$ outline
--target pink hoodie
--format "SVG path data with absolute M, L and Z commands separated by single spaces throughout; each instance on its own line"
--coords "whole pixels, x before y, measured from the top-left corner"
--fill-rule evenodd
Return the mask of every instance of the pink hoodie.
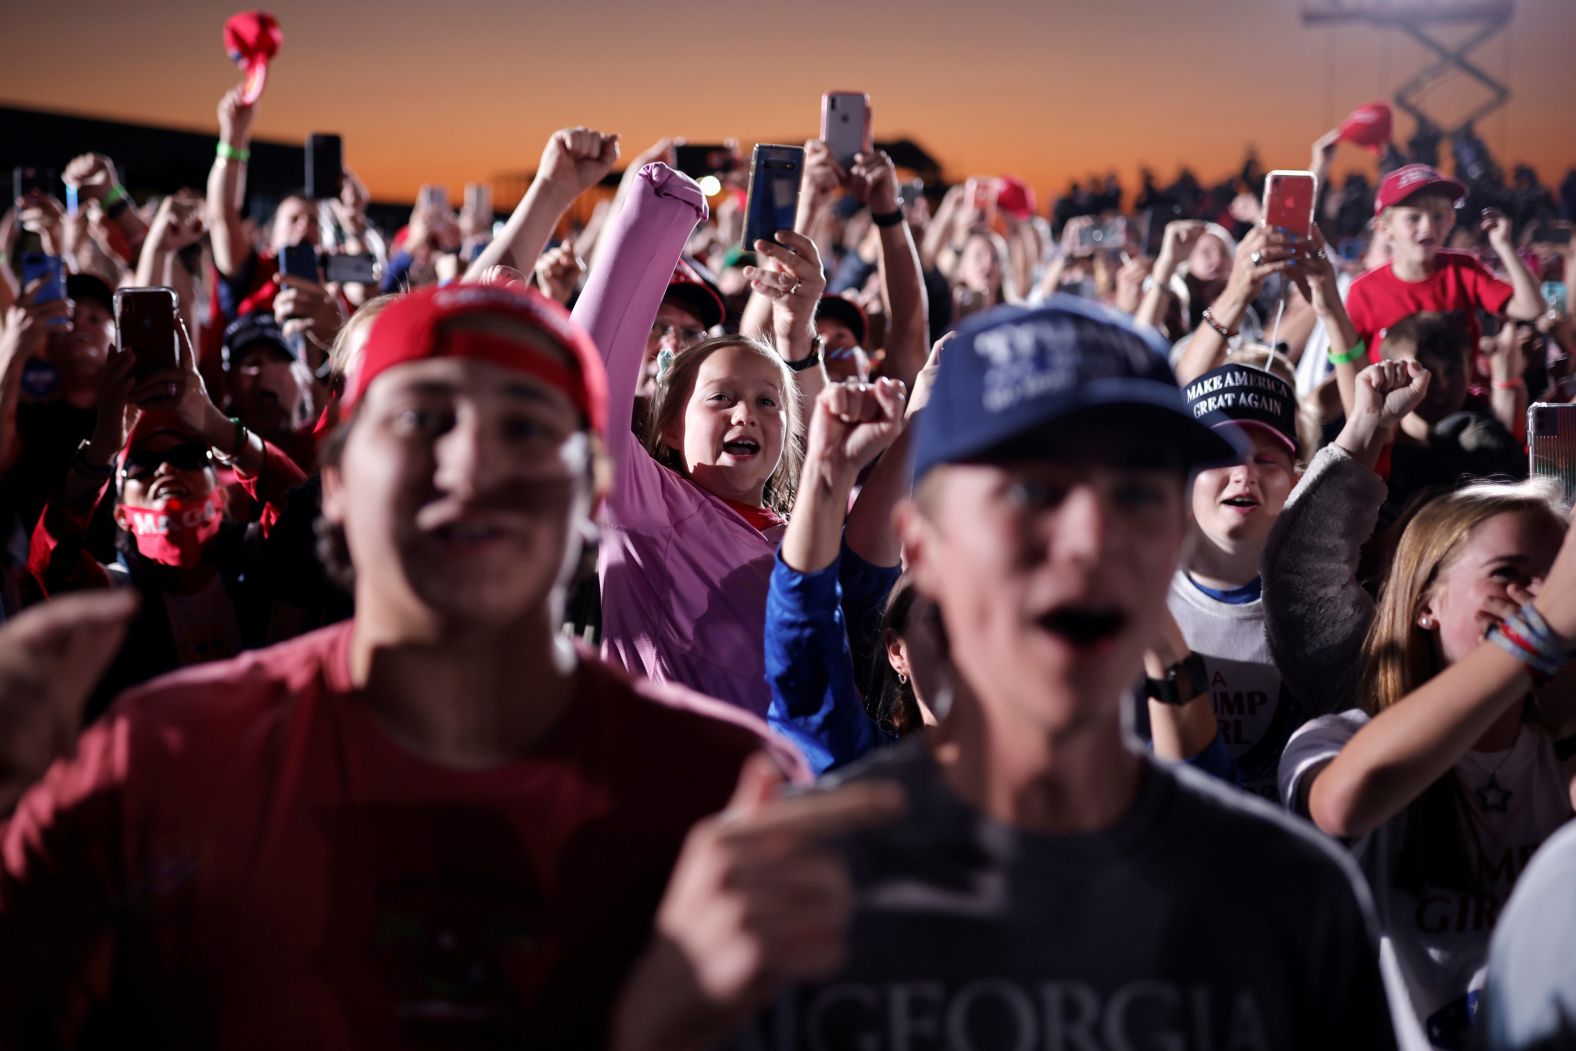
M 763 651 L 765 600 L 781 526 L 762 534 L 722 501 L 654 460 L 624 424 L 631 416 L 647 337 L 683 248 L 695 225 L 708 215 L 704 195 L 690 178 L 656 162 L 643 168 L 611 230 L 609 246 L 574 308 L 573 317 L 587 330 L 603 354 L 609 380 L 608 447 L 615 464 L 615 481 L 606 509 L 599 569 L 602 588 L 603 654 L 606 659 L 655 680 L 680 684 L 765 717 L 770 695 L 765 679 Z

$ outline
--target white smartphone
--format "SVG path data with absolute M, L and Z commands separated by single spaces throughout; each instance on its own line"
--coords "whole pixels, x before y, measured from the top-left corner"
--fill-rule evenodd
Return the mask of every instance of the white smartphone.
M 845 168 L 851 166 L 857 153 L 872 151 L 872 143 L 869 96 L 863 93 L 845 92 L 829 92 L 822 95 L 821 138 L 827 145 L 834 159 Z

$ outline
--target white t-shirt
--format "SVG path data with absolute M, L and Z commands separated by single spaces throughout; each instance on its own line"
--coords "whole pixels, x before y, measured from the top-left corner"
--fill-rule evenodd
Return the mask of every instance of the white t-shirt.
M 1394 885 L 1407 819 L 1406 810 L 1349 846 L 1370 885 L 1381 935 L 1381 967 L 1385 976 L 1402 1049 L 1463 1049 L 1482 986 L 1490 934 L 1518 876 L 1538 846 L 1571 816 L 1570 790 L 1548 737 L 1524 725 L 1510 750 L 1497 753 L 1469 752 L 1453 767 L 1467 805 L 1465 837 L 1485 891 L 1480 894 L 1425 886 L 1422 897 Z M 1310 779 L 1369 721 L 1365 712 L 1354 710 L 1313 720 L 1291 737 L 1280 765 L 1281 794 L 1288 807 L 1301 811 L 1300 798 Z
M 1265 609 L 1261 600 L 1237 604 L 1217 600 L 1201 591 L 1181 570 L 1174 575 L 1167 604 L 1189 648 L 1204 659 L 1211 701 L 1223 741 L 1237 765 L 1245 789 L 1271 802 L 1277 801 L 1277 768 L 1286 742 L 1307 716 L 1291 695 L 1271 655 L 1265 624 Z

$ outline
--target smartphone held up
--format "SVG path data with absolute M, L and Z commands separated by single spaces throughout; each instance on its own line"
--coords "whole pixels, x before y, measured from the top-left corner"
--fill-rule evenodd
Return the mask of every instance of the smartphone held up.
M 850 168 L 858 154 L 871 152 L 873 147 L 870 113 L 870 102 L 868 94 L 851 92 L 827 92 L 822 98 L 820 137 L 837 163 L 845 169 Z
M 796 220 L 800 181 L 804 165 L 804 151 L 802 147 L 780 145 L 758 144 L 753 148 L 748 191 L 743 246 L 748 249 L 758 240 L 772 240 L 779 230 L 792 230 Z
M 180 364 L 179 336 L 177 330 L 176 293 L 169 287 L 122 288 L 113 294 L 117 346 L 123 351 L 129 350 L 135 354 L 134 376 L 140 381 L 162 371 L 178 368 Z
M 1278 229 L 1305 240 L 1311 235 L 1317 187 L 1313 172 L 1297 170 L 1274 170 L 1266 174 L 1261 212 L 1263 225 L 1270 230 Z

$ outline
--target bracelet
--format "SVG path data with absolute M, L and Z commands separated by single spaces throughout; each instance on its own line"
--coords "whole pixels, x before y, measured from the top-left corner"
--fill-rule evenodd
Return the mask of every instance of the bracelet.
M 1526 383 L 1524 377 L 1513 377 L 1513 378 L 1501 380 L 1495 379 L 1491 381 L 1491 386 L 1493 390 L 1512 390 L 1525 389 Z
M 249 442 L 250 431 L 238 417 L 231 417 L 230 422 L 237 428 L 237 440 L 234 451 L 229 453 L 214 452 L 215 458 L 227 466 L 234 466 L 244 453 Z
M 118 183 L 113 185 L 100 201 L 100 206 L 107 212 L 116 204 L 127 200 L 129 194 L 124 187 Z
M 1236 333 L 1229 330 L 1215 318 L 1210 308 L 1206 307 L 1202 313 L 1202 318 L 1204 322 L 1212 328 L 1224 339 L 1228 340 L 1232 338 Z
M 1550 628 L 1542 616 L 1531 603 L 1527 603 L 1515 614 L 1490 629 L 1486 637 L 1526 665 L 1536 684 L 1541 685 L 1553 677 L 1560 669 L 1567 657 L 1565 644 Z
M 1341 365 L 1348 364 L 1365 356 L 1367 352 L 1365 341 L 1360 339 L 1352 348 L 1339 354 L 1333 351 L 1329 352 L 1328 359 L 1332 365 Z
M 248 161 L 250 156 L 250 149 L 234 147 L 220 140 L 216 148 L 216 155 L 219 159 L 244 163 Z
M 901 202 L 898 207 L 889 212 L 879 214 L 872 212 L 872 223 L 877 227 L 885 228 L 898 225 L 904 221 L 905 215 Z
M 101 482 L 109 478 L 114 471 L 113 459 L 109 465 L 95 466 L 89 463 L 86 458 L 86 450 L 91 444 L 91 439 L 84 439 L 79 444 L 76 452 L 70 464 L 70 468 L 86 480 Z

